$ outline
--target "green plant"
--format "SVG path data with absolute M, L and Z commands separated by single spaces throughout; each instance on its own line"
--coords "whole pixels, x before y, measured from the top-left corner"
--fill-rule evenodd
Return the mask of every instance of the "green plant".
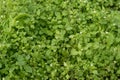
M 120 77 L 120 62 L 119 64 L 120 58 L 120 18 L 120 5 L 119 7 L 120 1 L 118 0 L 96 0 L 98 1 L 92 0 L 1 0 L 0 5 L 0 76 L 1 80 L 41 80 L 104 80 L 102 79 L 109 80 L 118 80 Z

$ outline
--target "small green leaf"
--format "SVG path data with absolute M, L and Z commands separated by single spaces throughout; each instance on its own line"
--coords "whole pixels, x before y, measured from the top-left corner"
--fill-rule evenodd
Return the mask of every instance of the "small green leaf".
M 2 68 L 2 64 L 0 62 L 0 68 Z
M 62 16 L 60 12 L 56 12 L 55 14 L 57 18 L 58 19 L 62 19 Z
M 30 66 L 26 65 L 24 66 L 23 66 L 26 72 L 32 73 L 32 68 Z
M 73 48 L 71 51 L 71 55 L 78 55 L 78 51 L 75 51 L 77 50 Z
M 117 72 L 117 74 L 120 74 L 120 69 L 118 69 Z

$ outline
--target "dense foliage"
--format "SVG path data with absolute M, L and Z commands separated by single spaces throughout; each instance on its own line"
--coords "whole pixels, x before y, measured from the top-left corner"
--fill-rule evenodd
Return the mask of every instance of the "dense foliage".
M 0 0 L 0 76 L 1 80 L 118 80 L 120 77 L 120 0 Z

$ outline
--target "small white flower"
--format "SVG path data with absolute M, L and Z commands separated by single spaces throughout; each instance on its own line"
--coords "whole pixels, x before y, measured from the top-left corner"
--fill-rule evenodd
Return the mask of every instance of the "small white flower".
M 107 34 L 108 34 L 108 32 L 104 32 Z
M 79 33 L 82 34 L 82 32 Z
M 6 16 L 2 15 L 0 17 L 3 18 Z
M 94 13 L 96 13 L 95 9 L 93 12 Z
M 7 2 L 3 1 L 3 5 L 4 4 Z
M 3 16 L 4 15 L 1 15 L 1 19 Z
M 93 63 L 91 63 L 91 66 L 93 66 Z
M 51 67 L 54 65 L 50 64 L 50 68 Z
M 41 47 L 41 45 L 38 45 L 38 47 Z

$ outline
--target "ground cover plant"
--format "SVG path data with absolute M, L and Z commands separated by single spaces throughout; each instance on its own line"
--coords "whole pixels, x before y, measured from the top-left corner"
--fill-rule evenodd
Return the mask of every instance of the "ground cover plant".
M 0 79 L 3 80 L 116 80 L 120 79 L 120 0 L 0 0 Z

